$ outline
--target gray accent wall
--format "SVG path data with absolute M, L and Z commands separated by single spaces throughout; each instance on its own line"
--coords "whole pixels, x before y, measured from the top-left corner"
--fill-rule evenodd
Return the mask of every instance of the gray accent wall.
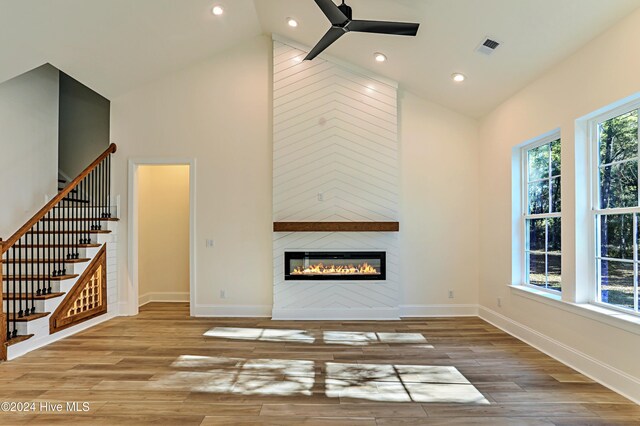
M 58 168 L 62 176 L 73 179 L 78 175 L 110 145 L 110 101 L 96 92 L 64 73 L 60 71 L 59 98 L 59 125 Z
M 0 237 L 8 238 L 34 214 L 56 193 L 56 178 L 58 126 L 58 70 L 51 65 L 46 64 L 0 84 L 0 183 Z

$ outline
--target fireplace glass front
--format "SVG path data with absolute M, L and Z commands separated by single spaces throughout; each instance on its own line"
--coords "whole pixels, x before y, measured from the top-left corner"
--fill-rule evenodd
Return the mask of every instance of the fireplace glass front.
M 331 252 L 285 252 L 285 280 L 330 280 L 334 281 L 341 280 L 386 280 L 386 252 L 351 252 L 333 251 Z

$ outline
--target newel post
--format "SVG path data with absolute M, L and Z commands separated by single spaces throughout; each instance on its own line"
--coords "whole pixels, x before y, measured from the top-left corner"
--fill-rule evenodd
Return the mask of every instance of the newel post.
M 3 267 L 2 258 L 4 257 L 3 250 L 3 242 L 0 237 L 0 360 L 7 360 L 7 348 L 6 344 L 7 338 L 7 327 L 6 315 L 9 314 L 4 312 L 3 281 Z

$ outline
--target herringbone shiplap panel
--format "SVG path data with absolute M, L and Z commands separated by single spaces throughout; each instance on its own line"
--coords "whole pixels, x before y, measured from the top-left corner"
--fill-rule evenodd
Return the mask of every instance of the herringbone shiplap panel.
M 319 57 L 312 61 L 301 61 L 307 52 L 274 39 L 273 124 L 274 134 L 273 181 L 273 221 L 398 221 L 398 166 L 397 91 L 394 86 L 374 77 Z M 398 281 L 397 234 L 379 233 L 274 233 L 274 310 L 326 309 L 343 310 L 392 309 L 398 306 Z M 283 278 L 284 250 L 383 250 L 387 252 L 387 280 L 383 282 L 352 282 L 348 283 L 314 282 L 285 282 Z

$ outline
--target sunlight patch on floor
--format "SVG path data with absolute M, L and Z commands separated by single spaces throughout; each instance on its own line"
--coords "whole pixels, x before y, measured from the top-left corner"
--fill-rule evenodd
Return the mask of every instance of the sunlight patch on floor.
M 278 342 L 303 343 L 311 344 L 315 342 L 321 343 L 356 346 L 376 344 L 423 344 L 428 342 L 421 333 L 371 332 L 343 331 L 328 331 L 250 328 L 216 327 L 204 333 L 204 336 L 227 339 Z
M 314 343 L 315 339 L 308 331 L 302 330 L 274 329 L 251 328 L 217 327 L 204 333 L 205 336 L 211 337 L 242 340 L 253 340 L 260 341 L 281 342 Z
M 310 396 L 315 380 L 314 362 L 302 360 L 253 359 L 214 357 L 182 355 L 170 365 L 179 369 L 198 369 L 205 368 L 207 371 L 183 371 L 161 374 L 148 383 L 152 388 L 161 389 L 187 390 L 196 392 L 223 393 L 245 395 L 275 395 L 282 396 L 301 395 Z
M 230 358 L 219 356 L 213 357 L 190 355 L 181 355 L 170 365 L 178 371 L 155 376 L 148 384 L 152 388 L 223 394 L 273 396 L 311 396 L 313 391 L 322 392 L 329 398 L 347 398 L 381 402 L 457 403 L 474 404 L 489 404 L 486 398 L 454 366 L 445 366 L 345 363 L 303 360 Z
M 486 399 L 455 367 L 447 366 L 398 365 L 384 364 L 349 364 L 327 362 L 326 367 L 326 395 L 331 398 L 353 398 L 375 401 L 432 403 L 441 402 L 456 403 L 489 404 Z

